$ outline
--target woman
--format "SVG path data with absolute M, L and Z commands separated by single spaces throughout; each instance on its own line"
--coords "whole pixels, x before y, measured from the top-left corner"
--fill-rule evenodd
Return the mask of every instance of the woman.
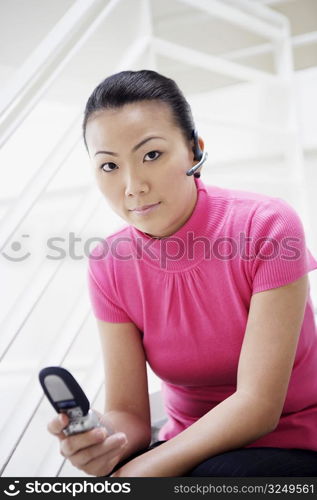
M 204 142 L 196 133 L 189 105 L 175 82 L 153 71 L 123 71 L 105 79 L 93 92 L 86 105 L 83 127 L 83 135 L 98 185 L 109 205 L 128 224 L 94 248 L 89 257 L 89 286 L 91 301 L 100 334 L 105 368 L 106 404 L 101 420 L 115 430 L 110 437 L 104 428 L 65 438 L 61 431 L 68 421 L 64 414 L 49 424 L 49 430 L 60 438 L 62 454 L 75 466 L 91 475 L 136 476 L 315 476 L 317 468 L 317 338 L 307 272 L 317 268 L 317 263 L 306 247 L 302 224 L 296 212 L 283 200 L 259 194 L 205 185 L 199 177 L 203 161 L 192 176 L 204 149 Z M 145 361 L 160 378 L 168 421 L 159 432 L 159 440 L 151 445 L 151 425 Z

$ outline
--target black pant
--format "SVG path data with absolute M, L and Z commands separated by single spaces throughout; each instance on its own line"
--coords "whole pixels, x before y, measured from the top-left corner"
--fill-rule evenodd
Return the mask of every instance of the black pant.
M 317 451 L 302 449 L 291 449 L 267 447 L 254 447 L 252 448 L 241 448 L 216 455 L 200 463 L 190 471 L 184 477 L 272 477 L 276 476 L 285 477 L 313 477 L 317 476 Z M 156 441 L 147 448 L 132 455 L 127 459 L 118 464 L 114 470 L 116 470 L 133 458 L 140 455 L 165 442 L 166 441 Z

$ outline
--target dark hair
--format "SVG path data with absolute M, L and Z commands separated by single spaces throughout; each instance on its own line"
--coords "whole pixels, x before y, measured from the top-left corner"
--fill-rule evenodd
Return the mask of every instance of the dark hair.
M 194 122 L 190 106 L 175 81 L 151 70 L 141 70 L 137 71 L 123 71 L 112 75 L 103 80 L 93 91 L 86 104 L 82 128 L 85 145 L 88 151 L 85 134 L 88 120 L 91 115 L 96 112 L 103 109 L 118 108 L 126 104 L 139 101 L 152 100 L 158 100 L 167 104 L 171 109 L 175 122 L 182 131 L 186 139 L 191 140 L 194 128 Z

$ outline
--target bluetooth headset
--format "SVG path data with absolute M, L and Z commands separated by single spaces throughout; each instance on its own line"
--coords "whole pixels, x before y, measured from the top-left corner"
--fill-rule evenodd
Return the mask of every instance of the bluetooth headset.
M 201 149 L 198 142 L 198 134 L 196 130 L 193 130 L 192 135 L 194 142 L 193 153 L 194 151 L 194 160 L 198 160 L 198 163 L 188 170 L 187 169 L 186 175 L 191 176 L 189 175 L 194 175 L 194 177 L 199 178 L 200 176 L 200 172 L 196 172 L 208 158 L 208 153 L 201 150 Z

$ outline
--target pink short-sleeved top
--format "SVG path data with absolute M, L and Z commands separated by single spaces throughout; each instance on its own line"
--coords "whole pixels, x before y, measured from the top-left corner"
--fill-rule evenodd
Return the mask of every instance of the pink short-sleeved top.
M 88 286 L 93 311 L 96 317 L 107 322 L 133 322 L 141 332 L 147 362 L 162 381 L 162 391 L 168 420 L 159 432 L 159 439 L 171 439 L 236 391 L 238 361 L 246 327 L 250 302 L 252 294 L 288 284 L 317 268 L 317 262 L 306 246 L 303 225 L 295 210 L 284 200 L 262 194 L 205 185 L 202 180 L 195 178 L 197 193 L 196 205 L 189 219 L 177 232 L 166 238 L 156 239 L 129 225 L 106 238 L 93 249 L 88 258 Z M 317 332 L 312 301 L 309 294 L 286 398 L 281 417 L 276 429 L 247 446 L 317 449 Z

